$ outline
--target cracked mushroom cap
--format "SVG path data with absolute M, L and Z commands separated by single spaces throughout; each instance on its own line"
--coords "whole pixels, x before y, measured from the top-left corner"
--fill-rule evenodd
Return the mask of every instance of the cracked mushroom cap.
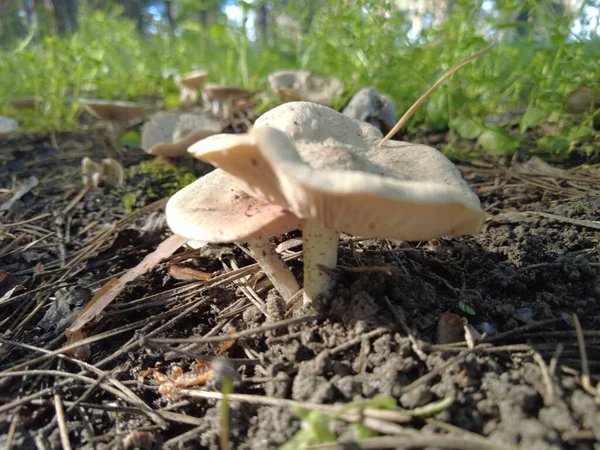
M 121 101 L 109 101 L 90 99 L 79 99 L 80 104 L 92 115 L 97 118 L 103 120 L 123 122 L 140 117 L 145 113 L 143 107 L 136 103 Z
M 268 113 L 273 120 L 261 118 L 250 134 L 233 136 L 217 135 L 190 147 L 190 153 L 223 169 L 244 182 L 244 189 L 252 195 L 280 205 L 302 219 L 319 221 L 330 229 L 369 238 L 388 238 L 404 240 L 427 240 L 443 236 L 473 234 L 479 230 L 485 217 L 478 198 L 470 189 L 454 165 L 438 151 L 426 146 L 390 140 L 380 148 L 375 144 L 383 135 L 371 125 L 358 122 L 320 105 L 300 102 L 282 105 Z
M 159 156 L 174 157 L 185 155 L 188 147 L 198 141 L 207 137 L 218 133 L 222 131 L 222 127 L 219 121 L 210 118 L 204 115 L 190 114 L 177 114 L 160 112 L 153 115 L 144 125 L 142 132 L 142 147 L 147 153 Z
M 239 99 L 251 97 L 255 92 L 246 89 L 234 86 L 221 85 L 217 84 L 207 84 L 203 89 L 203 94 L 210 100 L 216 100 L 220 101 L 232 99 Z
M 206 81 L 208 77 L 208 72 L 204 70 L 199 70 L 175 76 L 175 81 L 179 84 L 184 86 L 189 89 L 199 89 Z
M 264 239 L 298 229 L 300 224 L 298 219 L 279 205 L 265 202 L 252 197 L 244 192 L 240 181 L 223 171 L 217 169 L 187 186 L 172 196 L 166 206 L 167 223 L 173 232 L 189 240 L 216 243 L 243 242 L 253 239 Z

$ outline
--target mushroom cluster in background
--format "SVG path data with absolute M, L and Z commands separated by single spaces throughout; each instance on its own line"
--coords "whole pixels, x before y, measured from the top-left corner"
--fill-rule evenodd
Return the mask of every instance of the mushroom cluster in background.
M 215 84 L 207 84 L 202 91 L 203 98 L 214 116 L 223 120 L 227 121 L 231 120 L 238 104 L 249 99 L 255 94 L 254 92 L 240 87 Z
M 144 108 L 137 103 L 121 101 L 111 101 L 92 99 L 79 99 L 79 103 L 83 106 L 85 110 L 93 116 L 107 122 L 108 126 L 109 136 L 112 143 L 116 145 L 119 139 L 128 126 L 130 121 L 142 117 L 144 113 Z
M 423 145 L 392 141 L 378 145 L 383 136 L 374 126 L 350 118 L 325 106 L 308 102 L 289 102 L 274 109 L 259 117 L 250 133 L 238 135 L 216 135 L 198 142 L 188 149 L 191 154 L 210 163 L 228 173 L 229 177 L 218 175 L 221 192 L 233 197 L 216 207 L 210 180 L 201 179 L 174 195 L 167 204 L 167 222 L 174 232 L 194 241 L 231 242 L 247 240 L 240 228 L 248 233 L 255 232 L 259 222 L 261 239 L 289 231 L 292 225 L 303 231 L 304 303 L 309 304 L 321 296 L 328 296 L 333 288 L 329 271 L 337 265 L 337 250 L 340 233 L 348 233 L 365 238 L 390 238 L 402 240 L 427 240 L 442 236 L 473 234 L 479 230 L 485 217 L 478 198 L 470 189 L 454 165 L 437 150 Z M 270 227 L 273 222 L 282 226 Z
M 330 77 L 322 77 L 314 75 L 310 71 L 288 70 L 281 70 L 275 72 L 268 76 L 268 81 L 271 88 L 274 92 L 281 95 L 286 101 L 308 101 L 331 106 L 335 98 L 342 95 L 344 88 L 343 84 L 340 80 Z

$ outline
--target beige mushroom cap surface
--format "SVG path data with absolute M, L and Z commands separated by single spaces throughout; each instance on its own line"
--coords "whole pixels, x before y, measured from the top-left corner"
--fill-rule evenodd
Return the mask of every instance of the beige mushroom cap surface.
M 169 157 L 175 157 L 185 155 L 188 147 L 194 143 L 209 136 L 216 134 L 222 131 L 222 127 L 219 121 L 210 118 L 204 115 L 192 114 L 179 114 L 160 112 L 155 114 L 144 124 L 142 132 L 142 148 L 147 152 L 151 154 Z
M 324 106 L 303 102 L 285 104 L 260 117 L 250 135 L 235 136 L 217 135 L 194 145 L 188 150 L 196 157 L 207 160 L 243 181 L 245 190 L 252 195 L 280 205 L 301 219 L 319 222 L 329 229 L 370 238 L 391 238 L 405 240 L 426 240 L 442 236 L 472 234 L 479 230 L 485 217 L 478 198 L 471 190 L 454 165 L 438 151 L 427 146 L 395 141 L 389 141 L 381 147 L 376 145 L 383 135 L 374 126 L 351 119 Z
M 208 77 L 208 71 L 204 70 L 198 70 L 175 76 L 175 81 L 179 84 L 184 86 L 189 89 L 198 89 L 204 84 Z
M 212 100 L 217 100 L 238 99 L 253 96 L 254 92 L 240 87 L 224 85 L 214 84 L 207 84 L 203 89 L 203 94 L 208 98 Z
M 285 133 L 295 142 L 312 142 L 316 143 L 331 142 L 346 144 L 359 147 L 374 146 L 382 139 L 382 134 L 378 129 L 367 123 L 350 118 L 326 106 L 311 102 L 301 101 L 286 103 L 264 113 L 255 121 L 255 127 L 269 127 L 277 129 Z
M 268 203 L 251 197 L 243 191 L 241 182 L 224 171 L 217 169 L 195 181 L 172 196 L 166 206 L 167 223 L 173 232 L 189 240 L 216 243 L 241 242 L 253 239 L 264 239 L 299 228 L 299 220 L 279 205 Z
M 136 103 L 121 101 L 109 101 L 90 99 L 79 99 L 79 101 L 86 110 L 92 115 L 99 119 L 113 121 L 126 121 L 140 117 L 145 113 L 143 107 Z
M 8 117 L 0 116 L 0 135 L 3 135 L 11 133 L 17 130 L 18 128 L 18 123 L 17 121 L 13 119 Z

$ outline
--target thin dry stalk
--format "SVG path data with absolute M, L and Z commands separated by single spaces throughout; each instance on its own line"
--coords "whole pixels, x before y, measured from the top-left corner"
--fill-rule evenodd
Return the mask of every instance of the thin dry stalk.
M 360 344 L 363 340 L 372 338 L 377 337 L 389 331 L 390 330 L 384 327 L 380 327 L 376 329 L 357 337 L 337 346 L 330 350 L 323 350 L 332 354 L 333 354 L 345 351 L 354 346 Z
M 461 450 L 516 450 L 516 447 L 508 446 L 494 442 L 482 437 L 477 438 L 471 436 L 427 435 L 411 434 L 407 436 L 388 436 L 369 438 L 351 442 L 352 448 L 361 450 L 374 449 L 417 449 L 430 447 Z M 344 450 L 348 448 L 349 443 L 335 443 L 308 446 L 306 450 Z
M 319 317 L 315 315 L 305 316 L 280 321 L 254 328 L 253 328 L 236 333 L 219 336 L 214 336 L 208 337 L 200 336 L 184 338 L 167 338 L 159 339 L 144 337 L 142 339 L 144 344 L 148 343 L 153 345 L 160 344 L 176 344 L 199 343 L 218 343 L 231 340 L 235 340 L 267 332 L 276 329 L 298 324 L 318 320 Z
M 581 365 L 582 372 L 581 379 L 581 383 L 583 388 L 589 393 L 595 396 L 597 394 L 596 390 L 592 387 L 591 383 L 589 367 L 583 332 L 577 314 L 573 314 L 572 317 L 573 322 L 577 336 L 577 340 L 579 348 Z
M 382 296 L 383 300 L 386 306 L 392 315 L 398 327 L 403 330 L 406 335 L 409 339 L 411 343 L 411 347 L 415 353 L 422 361 L 426 361 L 427 357 L 421 348 L 416 338 L 408 326 L 405 319 L 404 314 L 401 308 L 396 309 L 387 296 Z
M 538 352 L 534 352 L 533 355 L 534 360 L 538 365 L 540 369 L 545 388 L 545 392 L 541 393 L 544 401 L 544 405 L 548 407 L 552 405 L 554 397 L 554 388 L 552 380 L 549 371 L 548 367 L 542 357 Z
M 69 432 L 62 403 L 61 398 L 58 394 L 54 394 L 54 404 L 59 427 L 60 438 L 62 447 L 63 450 L 70 450 L 72 449 L 69 438 Z
M 8 433 L 6 439 L 6 450 L 12 450 L 13 446 L 14 438 L 17 427 L 20 421 L 20 417 L 19 413 L 20 411 L 20 407 L 15 410 L 11 416 L 11 421 Z
M 496 44 L 494 39 L 489 46 L 475 53 L 454 66 L 448 71 L 427 90 L 405 113 L 398 122 L 392 129 L 378 144 L 380 146 L 382 145 L 394 136 L 402 127 L 420 106 L 431 94 L 438 87 L 447 79 L 452 75 L 470 62 L 488 52 Z
M 411 391 L 420 385 L 425 384 L 432 380 L 439 375 L 449 368 L 463 361 L 468 355 L 472 353 L 478 349 L 476 346 L 475 348 L 464 351 L 449 360 L 444 364 L 424 375 L 408 385 L 401 388 L 400 392 L 403 394 Z

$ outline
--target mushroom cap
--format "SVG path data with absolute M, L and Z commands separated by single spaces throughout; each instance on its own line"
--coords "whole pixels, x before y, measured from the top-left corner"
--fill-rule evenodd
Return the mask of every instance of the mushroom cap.
M 600 87 L 596 87 L 595 90 L 588 86 L 580 86 L 580 87 L 568 95 L 566 103 L 566 110 L 571 113 L 581 113 L 600 107 Z
M 104 120 L 123 122 L 140 117 L 145 113 L 143 107 L 136 103 L 121 101 L 108 101 L 92 99 L 79 99 L 79 101 L 86 110 L 88 112 L 95 117 Z
M 175 76 L 175 81 L 179 84 L 193 90 L 198 89 L 203 85 L 208 77 L 208 71 L 204 70 L 198 70 Z
M 236 136 L 218 135 L 196 144 L 188 150 L 195 156 L 204 159 L 244 181 L 244 190 L 252 195 L 280 205 L 302 219 L 319 221 L 328 228 L 369 238 L 391 238 L 405 240 L 426 240 L 442 236 L 472 234 L 479 230 L 485 217 L 478 198 L 470 189 L 454 165 L 438 151 L 427 146 L 391 141 L 380 147 L 376 145 L 382 134 L 369 124 L 361 123 L 319 105 L 304 103 L 298 104 L 288 103 L 269 112 L 270 119 L 261 117 L 249 135 Z M 274 124 L 290 133 L 274 128 Z
M 32 96 L 23 96 L 19 97 L 10 98 L 9 102 L 15 109 L 22 110 L 31 109 L 35 109 L 36 105 L 41 101 L 37 98 Z
M 204 115 L 190 114 L 179 114 L 159 112 L 153 115 L 144 125 L 142 133 L 142 148 L 147 152 L 154 155 L 159 155 L 169 157 L 175 157 L 185 155 L 188 147 L 194 143 L 209 136 L 219 133 L 222 129 L 220 122 Z
M 18 123 L 17 121 L 13 119 L 8 117 L 0 116 L 0 135 L 3 135 L 11 133 L 17 130 L 18 128 Z
M 252 239 L 267 239 L 272 236 L 285 233 L 299 228 L 300 220 L 280 206 L 254 198 L 243 192 L 241 181 L 221 170 L 217 169 L 187 186 L 172 196 L 166 206 L 167 223 L 173 232 L 189 240 L 215 243 L 242 242 Z
M 324 142 L 329 140 L 355 146 L 375 146 L 382 138 L 381 132 L 374 127 L 364 122 L 349 118 L 326 106 L 309 102 L 290 102 L 279 106 L 261 115 L 255 122 L 255 127 L 270 127 L 275 128 L 285 133 L 295 142 Z
M 340 96 L 343 92 L 344 87 L 342 82 L 336 78 L 315 76 L 308 71 L 282 70 L 273 73 L 268 76 L 268 80 L 271 88 L 274 92 L 282 94 L 289 100 L 304 100 L 329 105 L 333 101 L 334 97 Z
M 240 87 L 224 85 L 214 84 L 207 84 L 203 89 L 203 93 L 208 99 L 213 100 L 217 100 L 238 99 L 253 96 L 254 92 Z
M 101 174 L 102 170 L 101 165 L 97 163 L 90 158 L 86 156 L 81 160 L 81 165 L 82 179 L 84 184 L 86 184 L 93 180 L 94 174 Z
M 124 182 L 125 177 L 125 173 L 123 168 L 118 161 L 112 158 L 105 158 L 101 160 L 101 165 L 104 184 L 109 187 L 114 187 L 122 185 Z
M 311 71 L 293 70 L 279 70 L 268 75 L 268 81 L 270 86 L 273 91 L 277 92 L 283 89 L 297 89 L 306 84 L 306 80 L 311 76 Z

